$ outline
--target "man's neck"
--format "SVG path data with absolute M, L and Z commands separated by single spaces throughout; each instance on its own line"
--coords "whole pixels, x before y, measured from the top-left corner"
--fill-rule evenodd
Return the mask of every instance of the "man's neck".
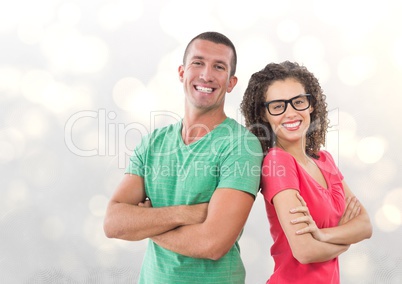
M 209 113 L 194 115 L 185 114 L 183 121 L 182 130 L 182 138 L 185 144 L 190 144 L 200 139 L 211 131 L 225 120 L 227 116 L 223 111 L 219 113 Z

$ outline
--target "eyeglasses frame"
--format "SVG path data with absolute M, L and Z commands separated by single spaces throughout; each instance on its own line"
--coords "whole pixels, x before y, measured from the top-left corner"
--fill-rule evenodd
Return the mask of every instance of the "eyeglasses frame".
M 262 104 L 268 111 L 270 115 L 275 116 L 281 115 L 286 112 L 288 104 L 289 104 L 297 111 L 302 111 L 308 109 L 311 105 L 311 94 L 301 94 L 287 100 L 275 100 L 267 102 L 263 102 Z M 277 114 L 272 114 L 269 109 L 269 104 L 274 103 L 276 102 L 284 102 L 285 104 L 285 106 L 282 113 Z M 306 108 L 302 109 L 296 109 L 292 102 L 295 99 L 300 97 L 304 97 L 304 96 L 306 97 L 308 101 L 308 105 Z

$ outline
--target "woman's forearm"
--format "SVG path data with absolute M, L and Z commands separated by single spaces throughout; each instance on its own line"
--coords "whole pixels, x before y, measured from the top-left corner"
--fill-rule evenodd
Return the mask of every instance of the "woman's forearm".
M 372 226 L 368 214 L 363 208 L 360 215 L 354 218 L 348 222 L 342 225 L 336 227 L 328 228 L 321 229 L 325 236 L 324 241 L 329 243 L 336 244 L 344 244 L 348 245 L 356 243 L 366 239 L 370 238 L 372 234 Z

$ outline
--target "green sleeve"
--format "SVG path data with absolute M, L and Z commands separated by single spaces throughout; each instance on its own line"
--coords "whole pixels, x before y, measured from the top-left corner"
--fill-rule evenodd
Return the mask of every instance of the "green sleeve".
M 145 176 L 145 166 L 144 162 L 145 158 L 145 154 L 147 150 L 148 149 L 150 136 L 146 135 L 147 136 L 143 137 L 139 145 L 137 145 L 133 151 L 133 153 L 130 157 L 128 166 L 126 168 L 125 173 L 128 174 L 134 174 L 143 177 Z
M 252 133 L 246 132 L 243 136 L 239 137 L 231 150 L 227 152 L 226 156 L 222 160 L 220 180 L 217 188 L 231 188 L 247 192 L 256 195 L 260 187 L 261 165 L 263 156 L 260 142 Z

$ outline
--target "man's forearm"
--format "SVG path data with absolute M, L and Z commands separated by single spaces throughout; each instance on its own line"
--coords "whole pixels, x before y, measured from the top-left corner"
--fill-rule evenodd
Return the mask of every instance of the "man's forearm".
M 188 225 L 188 226 L 177 228 L 161 234 L 151 237 L 151 238 L 155 243 L 164 248 L 175 252 L 184 255 L 195 258 L 204 258 L 204 256 L 198 252 L 203 251 L 199 246 L 198 242 L 194 239 L 191 243 L 189 240 L 191 239 L 190 235 L 192 230 L 196 230 L 197 225 Z
M 208 226 L 205 224 L 196 224 L 192 225 L 183 226 L 151 238 L 155 243 L 164 248 L 189 257 L 198 258 L 203 258 L 215 260 L 218 259 L 228 252 L 236 240 L 234 239 L 224 243 L 219 243 L 220 238 L 218 237 L 208 230 Z
M 208 215 L 205 221 L 201 223 L 187 226 L 182 226 L 163 234 L 153 237 L 152 240 L 164 248 L 186 256 L 197 258 L 206 258 L 216 260 L 222 257 L 232 248 L 244 226 L 254 201 L 254 197 L 248 193 L 226 188 L 221 188 L 216 190 L 210 201 L 208 208 Z
M 156 208 L 148 207 L 142 207 L 125 203 L 111 202 L 108 207 L 106 217 L 104 223 L 104 229 L 107 237 L 111 238 L 115 238 L 132 241 L 140 240 L 167 232 L 179 226 L 201 222 L 205 219 L 207 204 L 191 205 L 182 205 Z

